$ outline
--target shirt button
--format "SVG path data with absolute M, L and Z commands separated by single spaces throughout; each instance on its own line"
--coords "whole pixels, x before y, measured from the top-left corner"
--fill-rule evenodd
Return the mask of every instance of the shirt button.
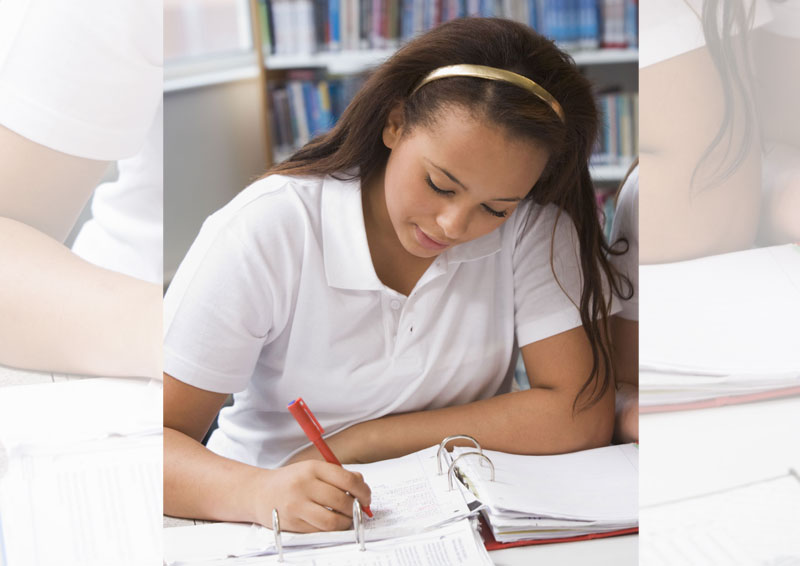
M 400 301 L 396 300 L 392 300 L 390 304 L 391 308 L 394 310 L 398 310 L 401 306 L 401 305 Z

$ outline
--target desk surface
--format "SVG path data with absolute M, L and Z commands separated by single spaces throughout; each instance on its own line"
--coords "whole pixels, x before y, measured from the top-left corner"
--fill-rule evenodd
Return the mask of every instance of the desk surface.
M 697 410 L 640 415 L 640 507 L 701 494 L 769 477 L 785 474 L 791 466 L 800 471 L 800 443 L 797 438 L 800 427 L 800 396 L 781 399 Z

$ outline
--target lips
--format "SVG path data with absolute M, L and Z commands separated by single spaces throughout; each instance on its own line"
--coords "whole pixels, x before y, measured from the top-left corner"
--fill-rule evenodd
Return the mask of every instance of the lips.
M 442 243 L 430 237 L 421 230 L 419 226 L 415 225 L 415 235 L 418 242 L 421 246 L 427 249 L 434 251 L 440 251 L 450 246 L 448 245 L 450 244 Z

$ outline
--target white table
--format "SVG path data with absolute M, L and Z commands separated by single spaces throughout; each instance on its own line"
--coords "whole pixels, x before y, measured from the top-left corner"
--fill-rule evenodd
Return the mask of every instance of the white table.
M 800 470 L 800 396 L 781 399 L 722 407 L 667 413 L 645 414 L 640 416 L 640 507 L 705 493 L 785 473 L 792 465 Z
M 727 489 L 782 476 L 791 468 L 800 471 L 800 396 L 761 402 L 689 411 L 641 415 L 640 420 L 640 495 L 642 546 L 642 556 L 660 555 L 665 544 L 670 547 L 678 545 L 684 536 L 678 524 L 674 531 L 657 520 L 651 523 L 648 519 L 649 506 L 674 501 L 678 503 L 671 507 L 680 517 L 680 506 L 687 508 L 700 499 L 686 499 L 717 492 L 726 493 Z M 781 523 L 776 530 L 749 529 L 732 540 L 743 545 L 743 552 L 765 547 L 775 548 L 776 541 L 767 537 L 778 536 L 777 544 L 790 543 L 795 534 L 783 532 L 790 525 Z M 738 510 L 761 524 L 769 518 L 756 508 L 751 514 L 737 506 Z M 674 538 L 665 537 L 665 532 L 677 532 Z M 757 501 L 753 505 L 769 506 L 769 502 Z M 654 512 L 665 509 L 657 507 Z M 734 537 L 726 531 L 725 536 Z

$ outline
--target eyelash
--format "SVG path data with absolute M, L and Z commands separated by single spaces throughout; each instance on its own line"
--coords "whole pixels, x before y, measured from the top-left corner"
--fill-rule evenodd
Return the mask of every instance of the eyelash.
M 433 191 L 438 194 L 445 196 L 450 196 L 454 194 L 454 191 L 450 191 L 441 189 L 434 184 L 430 176 L 426 176 L 426 182 Z M 484 204 L 482 204 L 483 209 L 488 213 L 496 217 L 501 218 L 505 218 L 507 215 L 507 211 L 498 211 L 491 208 Z

